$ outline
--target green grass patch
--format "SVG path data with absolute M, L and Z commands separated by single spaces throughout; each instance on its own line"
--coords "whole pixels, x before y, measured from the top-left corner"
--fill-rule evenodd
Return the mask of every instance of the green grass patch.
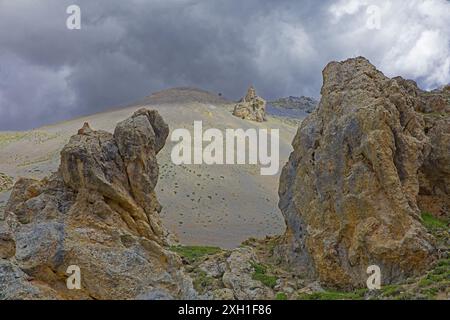
M 423 295 L 428 299 L 435 299 L 440 292 L 445 292 L 450 286 L 450 259 L 442 259 L 436 263 L 435 267 L 424 277 L 418 282 L 419 292 Z
M 401 293 L 401 287 L 398 285 L 385 285 L 387 286 L 382 286 L 381 291 L 383 296 L 388 297 L 396 296 L 397 295 Z
M 433 284 L 433 281 L 429 279 L 425 278 L 422 278 L 419 282 L 419 284 L 418 282 L 419 287 L 425 287 L 429 286 Z
M 438 294 L 438 289 L 433 287 L 421 291 L 421 293 L 425 295 L 429 300 L 433 300 L 435 299 L 437 294 Z
M 450 281 L 450 268 L 449 259 L 445 259 L 440 261 L 439 261 L 435 267 L 429 272 L 425 278 L 421 280 L 419 284 L 423 284 L 421 285 L 424 286 L 427 284 L 434 284 L 441 283 L 446 281 Z
M 309 294 L 300 294 L 298 297 L 299 300 L 359 300 L 363 299 L 365 294 L 367 291 L 366 289 L 362 289 L 352 292 L 327 291 L 319 292 L 317 292 Z
M 196 275 L 195 279 L 193 281 L 193 285 L 196 290 L 201 293 L 203 293 L 209 288 L 213 286 L 214 284 L 215 279 L 209 276 L 203 271 L 199 271 Z
M 443 229 L 447 228 L 447 224 L 446 222 L 436 218 L 431 214 L 427 212 L 423 212 L 422 215 L 423 224 L 424 224 L 426 228 L 430 230 Z
M 222 251 L 222 249 L 217 247 L 203 246 L 171 246 L 170 250 L 178 254 L 185 259 L 191 264 L 193 264 L 197 262 L 202 260 L 205 256 L 212 255 L 218 253 Z
M 445 267 L 450 268 L 450 258 L 446 259 L 443 259 L 439 261 L 438 260 L 437 266 L 438 268 L 443 267 Z
M 409 292 L 402 292 L 394 298 L 396 299 L 394 300 L 413 300 L 414 298 L 414 294 Z
M 261 264 L 257 263 L 252 263 L 252 267 L 254 268 L 254 272 L 252 276 L 252 280 L 256 280 L 261 282 L 268 287 L 273 288 L 274 288 L 278 279 L 277 277 L 272 275 L 268 274 L 267 269 L 267 267 Z
M 287 300 L 288 298 L 286 294 L 282 292 L 278 292 L 280 293 L 277 293 L 275 299 L 278 300 Z

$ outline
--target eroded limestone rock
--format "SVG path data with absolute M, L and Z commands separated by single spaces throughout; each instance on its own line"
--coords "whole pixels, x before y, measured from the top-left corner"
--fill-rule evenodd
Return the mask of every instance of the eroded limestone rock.
M 325 286 L 344 288 L 363 287 L 367 279 L 366 268 L 373 263 L 381 267 L 383 284 L 401 280 L 420 273 L 427 269 L 433 259 L 432 239 L 421 224 L 420 211 L 417 200 L 421 186 L 420 170 L 425 175 L 428 162 L 439 163 L 440 172 L 432 174 L 443 182 L 449 177 L 444 154 L 448 146 L 440 143 L 448 129 L 448 123 L 436 124 L 436 135 L 431 131 L 426 132 L 426 122 L 419 110 L 423 103 L 420 92 L 416 91 L 415 85 L 399 79 L 390 79 L 385 76 L 365 59 L 360 57 L 342 62 L 332 62 L 323 70 L 322 98 L 317 110 L 302 123 L 293 142 L 294 150 L 281 175 L 279 188 L 280 200 L 279 205 L 285 217 L 287 228 L 283 244 L 278 247 L 278 253 L 293 265 L 318 277 Z M 437 182 L 429 182 L 435 188 Z
M 196 294 L 192 287 L 192 281 L 184 274 L 180 258 L 165 248 L 167 233 L 160 223 L 158 212 L 160 208 L 154 190 L 158 177 L 158 167 L 156 155 L 164 145 L 169 129 L 157 112 L 141 109 L 126 120 L 118 124 L 113 134 L 102 131 L 94 131 L 86 123 L 61 151 L 61 162 L 58 172 L 45 180 L 20 179 L 15 185 L 5 211 L 6 218 L 0 222 L 0 283 L 0 297 L 11 299 L 36 299 L 43 298 L 66 299 L 104 299 L 193 298 Z M 66 286 L 67 267 L 75 264 L 81 268 L 81 290 L 68 290 Z
M 235 106 L 233 113 L 234 116 L 239 117 L 243 119 L 260 122 L 266 121 L 266 101 L 260 97 L 256 95 L 256 92 L 252 85 L 250 86 L 245 97 Z

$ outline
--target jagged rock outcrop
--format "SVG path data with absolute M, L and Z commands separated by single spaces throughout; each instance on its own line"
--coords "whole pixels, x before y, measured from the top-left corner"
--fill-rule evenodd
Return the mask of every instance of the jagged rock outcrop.
M 244 119 L 254 121 L 261 122 L 266 121 L 266 101 L 262 98 L 256 95 L 256 92 L 252 85 L 250 86 L 245 97 L 235 106 L 233 113 L 234 116 Z
M 274 107 L 279 108 L 293 110 L 308 113 L 312 113 L 318 105 L 318 101 L 312 98 L 303 96 L 300 97 L 291 96 L 282 98 L 269 102 L 270 105 Z
M 285 217 L 287 229 L 283 242 L 277 249 L 278 254 L 300 269 L 318 277 L 324 285 L 331 287 L 350 288 L 365 286 L 367 278 L 366 270 L 369 265 L 377 265 L 381 268 L 382 284 L 398 281 L 420 273 L 429 267 L 434 255 L 433 240 L 421 224 L 420 194 L 430 193 L 442 200 L 449 197 L 448 188 L 449 169 L 448 162 L 448 113 L 431 125 L 424 116 L 425 103 L 431 105 L 414 83 L 399 78 L 391 79 L 387 78 L 364 58 L 359 57 L 342 62 L 332 62 L 323 70 L 322 98 L 317 110 L 302 123 L 293 142 L 294 150 L 281 175 L 279 191 L 280 199 L 279 205 Z
M 162 226 L 158 214 L 160 208 L 154 190 L 158 177 L 158 167 L 156 155 L 164 145 L 169 132 L 168 127 L 157 112 L 142 109 L 117 125 L 114 134 L 103 131 L 94 131 L 86 123 L 61 151 L 61 162 L 58 172 L 45 180 L 20 179 L 15 185 L 5 211 L 5 218 L 0 224 L 0 299 L 36 299 L 40 298 L 65 299 L 125 299 L 190 298 L 195 296 L 190 278 L 183 273 L 180 257 L 165 248 L 169 235 Z M 70 290 L 66 288 L 67 268 L 71 265 L 77 265 L 81 271 L 81 290 Z
M 211 279 L 217 279 L 221 287 L 206 293 L 206 297 L 216 300 L 235 300 L 250 300 L 273 299 L 274 295 L 273 290 L 251 276 L 255 273 L 255 266 L 259 261 L 253 249 L 249 247 L 241 247 L 233 250 L 227 256 L 221 255 L 216 256 L 212 259 L 209 259 L 199 265 L 198 269 Z
M 414 81 L 396 77 L 395 79 L 415 100 L 415 109 L 424 120 L 424 131 L 429 140 L 429 152 L 419 170 L 419 192 L 417 200 L 418 205 L 422 212 L 429 212 L 435 215 L 447 218 L 450 217 L 450 85 L 445 86 L 441 89 L 434 90 L 430 92 L 421 91 Z

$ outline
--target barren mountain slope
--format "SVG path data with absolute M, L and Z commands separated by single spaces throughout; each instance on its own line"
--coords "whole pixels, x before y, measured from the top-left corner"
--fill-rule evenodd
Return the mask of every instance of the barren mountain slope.
M 161 215 L 165 226 L 177 235 L 183 244 L 192 244 L 215 245 L 227 248 L 235 247 L 248 238 L 283 233 L 285 226 L 277 205 L 278 200 L 277 189 L 279 176 L 260 176 L 259 166 L 243 165 L 188 165 L 177 166 L 171 163 L 170 155 L 173 145 L 169 136 L 167 144 L 157 157 L 160 167 L 160 178 L 156 189 L 157 195 L 163 207 Z M 268 121 L 263 123 L 251 122 L 232 116 L 233 104 L 213 94 L 201 90 L 189 88 L 178 88 L 158 92 L 145 98 L 141 102 L 124 108 L 83 117 L 47 126 L 26 132 L 0 132 L 0 173 L 2 173 L 2 189 L 9 189 L 8 176 L 15 180 L 20 176 L 25 177 L 41 178 L 56 170 L 59 162 L 59 153 L 70 137 L 87 121 L 94 130 L 104 129 L 111 132 L 117 123 L 128 117 L 135 111 L 144 106 L 158 111 L 169 125 L 171 131 L 177 128 L 188 128 L 192 133 L 193 121 L 203 120 L 203 130 L 213 127 L 223 130 L 227 128 L 280 128 L 280 172 L 292 149 L 290 145 L 297 128 L 291 124 L 273 117 L 268 117 Z M 4 206 L 9 195 L 8 191 L 0 190 L 0 208 Z

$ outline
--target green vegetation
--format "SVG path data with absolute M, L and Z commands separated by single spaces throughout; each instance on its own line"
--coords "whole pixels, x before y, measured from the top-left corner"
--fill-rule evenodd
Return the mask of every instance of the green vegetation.
M 383 286 L 382 288 L 375 298 L 380 299 L 395 299 L 399 300 L 410 299 L 436 299 L 447 295 L 450 290 L 450 258 L 439 260 L 426 275 L 422 277 L 413 279 L 409 279 L 402 284 L 396 285 L 391 285 Z M 421 216 L 423 224 L 428 230 L 434 236 L 438 243 L 442 243 L 444 245 L 449 242 L 448 222 L 437 218 L 427 212 L 423 212 Z
M 361 289 L 348 292 L 331 290 L 309 293 L 297 293 L 292 296 L 302 300 L 352 300 L 375 299 L 403 300 L 422 299 L 446 299 L 450 293 L 450 259 L 446 257 L 436 262 L 425 275 L 418 277 L 412 277 L 398 284 L 383 285 L 381 289 L 369 293 L 368 289 Z M 179 254 L 190 264 L 185 267 L 190 269 L 196 290 L 201 293 L 224 287 L 221 277 L 211 277 L 197 266 L 209 256 L 220 253 L 220 258 L 225 259 L 231 252 L 215 247 L 191 246 L 175 246 L 170 249 Z M 449 221 L 436 218 L 425 211 L 422 215 L 423 224 L 434 237 L 440 247 L 448 246 L 449 236 Z M 262 259 L 265 263 L 250 262 L 253 269 L 252 278 L 273 289 L 276 286 L 280 269 L 271 263 Z M 286 300 L 293 297 L 283 292 L 277 292 L 273 298 L 277 300 Z M 273 251 L 272 242 L 265 242 L 261 252 L 265 253 Z M 257 240 L 244 242 L 241 246 L 250 245 Z
M 205 256 L 212 255 L 218 253 L 222 251 L 222 249 L 217 247 L 201 246 L 171 246 L 170 250 L 177 253 L 191 264 L 193 264 L 202 260 Z
M 209 290 L 213 288 L 219 287 L 217 282 L 221 281 L 210 276 L 204 271 L 198 268 L 198 265 L 204 261 L 206 257 L 212 255 L 223 252 L 221 248 L 216 247 L 204 246 L 179 246 L 174 246 L 170 247 L 170 250 L 176 253 L 186 260 L 190 264 L 185 268 L 190 271 L 193 279 L 193 286 L 198 292 L 202 294 Z
M 450 242 L 450 236 L 449 227 L 450 221 L 441 219 L 435 217 L 431 214 L 427 212 L 422 212 L 422 220 L 423 224 L 432 235 L 433 235 L 437 242 L 437 245 L 443 247 L 448 247 L 448 243 Z
M 424 296 L 428 299 L 436 299 L 439 293 L 450 292 L 450 258 L 440 260 L 430 272 L 424 277 L 419 281 L 418 285 L 419 289 L 419 293 Z
M 385 285 L 387 286 L 382 286 L 381 291 L 381 295 L 384 297 L 394 297 L 402 293 L 402 288 L 398 285 Z
M 444 229 L 447 227 L 447 223 L 446 222 L 436 218 L 431 214 L 427 212 L 423 212 L 422 215 L 423 223 L 427 229 L 433 231 L 437 229 Z
M 271 288 L 274 288 L 278 279 L 277 277 L 272 275 L 267 272 L 267 267 L 264 265 L 257 263 L 251 263 L 252 267 L 254 268 L 254 272 L 251 279 L 259 281 L 265 285 Z
M 387 299 L 396 299 L 400 300 L 407 299 L 427 299 L 432 300 L 448 296 L 450 289 L 450 258 L 445 258 L 438 261 L 426 275 L 420 278 L 410 279 L 402 284 L 383 286 L 376 298 Z M 428 230 L 434 236 L 438 243 L 444 245 L 449 242 L 448 222 L 437 218 L 427 212 L 422 212 L 422 220 L 424 225 Z
M 286 294 L 282 292 L 278 292 L 280 293 L 277 293 L 275 299 L 278 300 L 287 300 L 288 298 Z
M 46 141 L 51 139 L 56 138 L 56 135 L 41 131 L 31 131 L 27 132 L 23 131 L 25 132 L 4 132 L 0 133 L 0 147 L 25 138 L 28 139 L 32 139 L 38 143 L 42 143 Z
M 6 132 L 0 134 L 0 146 L 6 145 L 12 142 L 22 139 L 26 134 L 25 132 Z
M 327 291 L 320 292 L 316 292 L 309 294 L 300 294 L 298 297 L 299 300 L 360 300 L 364 299 L 364 297 L 368 290 L 366 289 L 360 289 L 352 292 Z
M 209 276 L 203 271 L 200 271 L 196 273 L 196 277 L 193 281 L 194 288 L 200 293 L 204 293 L 208 288 L 213 287 L 215 280 L 215 279 Z

